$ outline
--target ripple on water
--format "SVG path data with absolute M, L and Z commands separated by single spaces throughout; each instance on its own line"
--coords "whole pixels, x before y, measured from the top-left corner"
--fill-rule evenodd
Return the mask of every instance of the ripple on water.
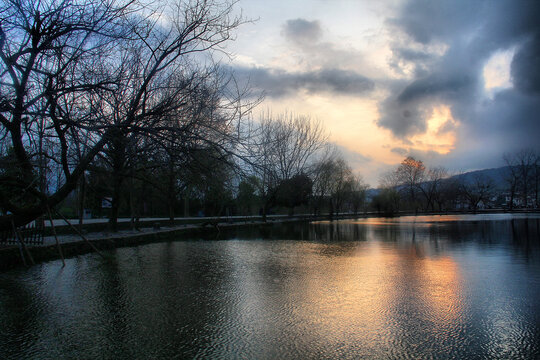
M 68 260 L 63 270 L 57 261 L 41 265 L 27 272 L 17 271 L 0 274 L 0 354 L 7 359 L 34 358 L 202 358 L 279 359 L 318 358 L 348 359 L 365 358 L 480 358 L 538 358 L 540 354 L 540 270 L 536 243 L 523 244 L 512 237 L 512 229 L 499 221 L 492 227 L 484 221 L 478 224 L 453 220 L 439 226 L 419 226 L 412 231 L 410 223 L 385 225 L 321 223 L 302 229 L 304 235 L 315 231 L 318 239 L 336 239 L 338 229 L 341 237 L 334 241 L 243 240 L 163 243 L 115 250 L 113 262 L 91 255 Z M 333 234 L 324 233 L 331 224 Z

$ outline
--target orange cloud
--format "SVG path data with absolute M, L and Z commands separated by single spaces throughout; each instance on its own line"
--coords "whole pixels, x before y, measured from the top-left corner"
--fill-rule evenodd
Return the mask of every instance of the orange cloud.
M 427 122 L 427 129 L 425 133 L 416 135 L 409 139 L 412 144 L 411 148 L 424 151 L 433 151 L 442 154 L 447 154 L 455 148 L 456 138 L 456 130 L 459 124 L 453 117 L 450 108 L 445 105 L 440 105 L 433 108 L 431 116 Z

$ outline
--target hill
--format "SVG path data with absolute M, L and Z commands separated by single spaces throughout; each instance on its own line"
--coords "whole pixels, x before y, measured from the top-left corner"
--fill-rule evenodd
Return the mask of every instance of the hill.
M 472 171 L 452 176 L 449 178 L 467 183 L 471 183 L 478 178 L 488 178 L 492 180 L 496 188 L 501 191 L 505 189 L 507 186 L 505 178 L 508 176 L 510 171 L 508 166 L 503 166 L 505 167 L 494 168 Z M 379 193 L 379 188 L 371 188 L 367 190 L 367 197 L 371 198 Z
M 509 175 L 510 171 L 509 165 L 503 167 L 495 168 L 480 170 L 473 171 L 453 176 L 451 178 L 467 183 L 473 182 L 476 178 L 490 178 L 494 183 L 496 187 L 501 190 L 507 187 L 505 178 Z

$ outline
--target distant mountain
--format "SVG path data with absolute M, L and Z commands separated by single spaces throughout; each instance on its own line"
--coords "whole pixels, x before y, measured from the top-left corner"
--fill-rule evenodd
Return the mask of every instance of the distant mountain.
M 484 178 L 490 178 L 494 183 L 497 188 L 502 190 L 507 186 L 505 178 L 507 178 L 510 172 L 509 165 L 504 167 L 495 168 L 473 171 L 453 176 L 452 178 L 468 183 L 473 182 L 477 177 Z
M 451 179 L 455 179 L 466 183 L 470 183 L 474 181 L 477 177 L 484 178 L 490 178 L 494 183 L 496 188 L 500 190 L 504 190 L 507 186 L 505 178 L 509 175 L 510 169 L 507 165 L 506 167 L 493 168 L 489 169 L 479 170 L 468 172 L 450 177 Z M 367 197 L 370 198 L 377 195 L 381 191 L 377 188 L 371 188 L 367 190 Z

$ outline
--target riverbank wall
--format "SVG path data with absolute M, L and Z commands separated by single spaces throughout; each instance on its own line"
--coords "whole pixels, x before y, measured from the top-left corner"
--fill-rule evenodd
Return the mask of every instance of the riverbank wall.
M 278 223 L 291 222 L 302 222 L 318 219 L 302 217 L 275 219 L 265 222 L 259 221 L 227 222 L 207 221 L 194 224 L 185 224 L 161 228 L 153 221 L 153 227 L 143 229 L 139 232 L 135 231 L 111 233 L 89 233 L 85 231 L 85 241 L 82 237 L 75 235 L 69 236 L 59 235 L 61 249 L 64 259 L 95 252 L 94 246 L 107 257 L 107 250 L 123 247 L 134 246 L 157 242 L 203 238 L 218 236 L 221 232 L 232 231 L 248 227 L 268 227 Z M 27 253 L 20 246 L 13 245 L 0 248 L 0 272 L 20 267 L 31 267 L 31 261 Z M 50 235 L 47 244 L 40 246 L 28 246 L 27 248 L 34 263 L 38 264 L 46 261 L 57 260 L 61 258 L 58 246 L 52 242 Z

